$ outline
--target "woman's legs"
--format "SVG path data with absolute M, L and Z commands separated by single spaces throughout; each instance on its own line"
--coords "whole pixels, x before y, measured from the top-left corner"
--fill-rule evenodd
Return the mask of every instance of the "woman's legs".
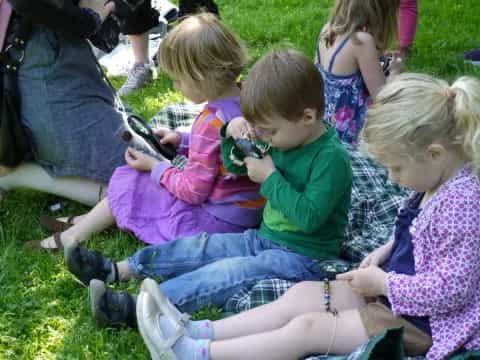
M 220 341 L 212 341 L 210 345 L 210 358 L 214 360 L 241 359 L 254 359 L 267 358 L 273 360 L 284 360 L 302 358 L 307 355 L 322 353 L 347 354 L 368 340 L 368 336 L 357 309 L 343 310 L 335 317 L 330 313 L 323 312 L 307 313 L 297 316 L 285 325 L 275 330 L 258 334 Z
M 104 198 L 101 202 L 96 205 L 93 209 L 82 217 L 80 221 L 76 222 L 72 227 L 61 233 L 61 240 L 64 245 L 72 245 L 87 240 L 92 235 L 106 229 L 116 223 L 112 213 L 108 202 L 108 198 Z M 41 244 L 45 248 L 55 248 L 56 246 L 52 236 L 43 240 Z
M 323 282 L 302 282 L 289 289 L 279 300 L 239 314 L 235 316 L 221 320 L 213 322 L 213 331 L 215 340 L 221 340 L 240 337 L 269 331 L 279 329 L 287 324 L 295 318 L 303 314 L 325 311 L 324 300 L 324 286 Z M 330 283 L 331 291 L 331 307 L 339 311 L 364 307 L 365 303 L 364 298 L 353 292 L 348 284 L 342 281 L 334 281 Z
M 93 206 L 102 198 L 105 185 L 85 178 L 73 177 L 51 177 L 40 165 L 33 163 L 23 163 L 9 172 L 6 168 L 0 167 L 0 188 L 7 191 L 13 189 L 23 187 L 65 197 L 89 206 Z

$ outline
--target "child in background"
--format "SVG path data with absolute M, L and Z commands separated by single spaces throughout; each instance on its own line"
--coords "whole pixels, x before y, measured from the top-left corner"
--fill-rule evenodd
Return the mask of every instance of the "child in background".
M 299 359 L 311 354 L 346 354 L 387 328 L 403 326 L 406 355 L 414 356 L 427 353 L 427 360 L 443 359 L 462 349 L 472 350 L 480 348 L 480 288 L 480 225 L 478 218 L 480 208 L 480 81 L 473 78 L 460 78 L 452 85 L 425 75 L 405 74 L 397 77 L 380 91 L 369 111 L 362 137 L 367 151 L 388 168 L 393 180 L 416 191 L 399 214 L 393 239 L 367 256 L 358 269 L 337 276 L 337 282 L 304 282 L 296 285 L 277 301 L 220 321 L 189 321 L 177 311 L 151 279 L 145 280 L 138 300 L 137 315 L 140 329 L 153 358 L 161 352 L 179 360 L 196 359 L 261 359 L 266 354 L 275 354 L 275 359 Z
M 324 79 L 325 85 L 326 108 L 325 119 L 334 123 L 341 139 L 348 143 L 357 144 L 358 135 L 363 125 L 370 98 L 375 96 L 387 80 L 379 61 L 380 57 L 392 44 L 397 32 L 397 17 L 399 6 L 399 0 L 336 0 L 329 20 L 320 33 L 316 56 L 316 64 Z M 401 67 L 397 57 L 391 60 L 390 74 L 399 72 Z
M 236 117 L 241 116 L 239 95 L 241 91 L 235 82 L 243 68 L 246 60 L 244 49 L 235 35 L 222 24 L 215 15 L 204 13 L 187 18 L 172 30 L 162 42 L 159 52 L 161 67 L 172 77 L 175 87 L 195 103 L 208 102 L 193 124 L 191 134 L 172 132 L 162 132 L 162 142 L 174 145 L 179 153 L 187 156 L 188 160 L 182 170 L 165 161 L 161 162 L 154 158 L 131 148 L 127 149 L 125 156 L 128 166 L 117 168 L 110 181 L 107 197 L 86 215 L 74 218 L 75 226 L 44 240 L 34 242 L 34 246 L 50 249 L 86 240 L 91 234 L 101 231 L 116 222 L 120 229 L 133 232 L 140 240 L 150 244 L 158 244 L 201 232 L 218 233 L 240 232 L 259 225 L 264 201 L 258 192 L 259 186 L 250 181 L 247 176 L 233 176 L 227 173 L 222 162 L 220 138 L 220 128 Z
M 241 109 L 250 125 L 242 118 L 233 120 L 222 128 L 222 152 L 228 173 L 247 173 L 250 178 L 261 185 L 261 193 L 267 200 L 260 229 L 253 229 L 240 233 L 209 235 L 203 232 L 196 236 L 181 238 L 171 243 L 144 248 L 125 260 L 115 264 L 110 259 L 81 247 L 68 248 L 65 252 L 65 261 L 70 271 L 85 284 L 90 283 L 90 305 L 99 326 L 135 323 L 134 299 L 127 293 L 115 293 L 103 283 L 144 277 L 159 277 L 165 280 L 159 285 L 172 301 L 186 311 L 194 311 L 211 304 L 220 307 L 243 286 L 251 286 L 259 280 L 278 277 L 297 281 L 317 279 L 322 272 L 318 261 L 339 256 L 340 246 L 344 239 L 351 194 L 352 174 L 348 153 L 340 141 L 333 126 L 323 123 L 324 100 L 322 79 L 313 63 L 300 53 L 290 50 L 276 50 L 266 56 L 253 67 L 241 89 Z M 245 167 L 237 167 L 229 157 L 234 146 L 233 135 L 240 133 L 252 126 L 263 140 L 272 145 L 268 153 L 264 158 L 245 157 Z

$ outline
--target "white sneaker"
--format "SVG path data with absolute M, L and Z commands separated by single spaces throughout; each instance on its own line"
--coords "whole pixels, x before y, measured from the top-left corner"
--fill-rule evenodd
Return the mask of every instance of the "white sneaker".
M 130 94 L 135 90 L 142 88 L 154 79 L 155 75 L 155 71 L 153 64 L 134 64 L 134 65 L 129 72 L 126 81 L 118 91 L 118 96 L 125 96 Z
M 153 8 L 154 8 L 159 12 L 160 16 L 160 18 L 163 18 L 167 20 L 167 22 L 172 22 L 176 20 L 178 16 L 179 11 L 178 7 L 169 1 L 167 0 L 151 0 L 151 4 Z
M 142 283 L 141 288 L 141 292 L 146 292 L 152 297 L 160 311 L 163 314 L 174 324 L 178 326 L 183 328 L 190 319 L 190 315 L 180 312 L 161 291 L 158 284 L 153 279 L 147 278 Z

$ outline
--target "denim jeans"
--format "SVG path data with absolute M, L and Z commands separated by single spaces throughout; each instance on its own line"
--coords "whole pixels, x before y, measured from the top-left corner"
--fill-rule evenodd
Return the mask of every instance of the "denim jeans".
M 318 279 L 320 272 L 318 261 L 285 248 L 259 236 L 257 230 L 250 229 L 242 233 L 228 234 L 217 234 L 211 235 L 204 233 L 189 237 L 182 238 L 170 243 L 146 247 L 127 259 L 130 268 L 137 277 L 152 277 L 163 281 L 160 285 L 161 290 L 183 311 L 194 312 L 204 306 L 211 305 L 222 307 L 230 297 L 243 287 L 250 287 L 259 280 L 273 278 L 280 278 L 297 281 Z

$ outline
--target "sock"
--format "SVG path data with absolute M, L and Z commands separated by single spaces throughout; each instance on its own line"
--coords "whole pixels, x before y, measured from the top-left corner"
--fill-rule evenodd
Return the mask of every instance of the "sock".
M 178 359 L 204 360 L 210 359 L 210 353 L 209 348 L 210 344 L 210 340 L 200 339 L 193 339 L 186 336 L 182 336 L 172 347 L 173 352 L 175 353 Z
M 210 320 L 193 321 L 189 320 L 185 326 L 185 327 L 190 338 L 195 339 L 206 339 L 213 340 L 213 328 Z M 163 333 L 166 338 L 170 338 L 173 334 L 175 330 L 175 325 L 165 315 L 160 317 L 160 327 Z

